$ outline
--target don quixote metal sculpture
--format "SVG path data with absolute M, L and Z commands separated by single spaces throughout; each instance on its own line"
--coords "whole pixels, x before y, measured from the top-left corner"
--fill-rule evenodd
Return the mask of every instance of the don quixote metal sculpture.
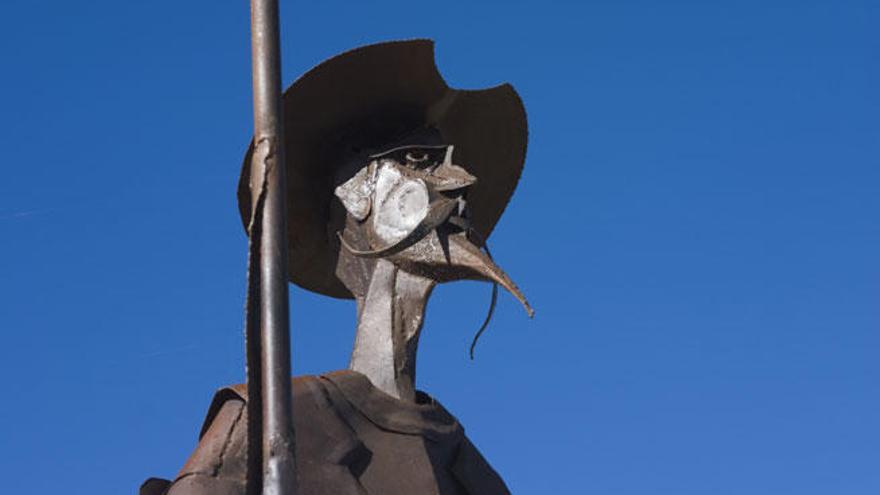
M 510 84 L 472 92 L 448 87 L 436 68 L 431 40 L 389 42 L 357 48 L 320 63 L 281 94 L 277 0 L 252 0 L 255 135 L 244 159 L 238 194 L 241 217 L 250 241 L 246 321 L 247 383 L 220 389 L 211 404 L 196 449 L 173 481 L 151 478 L 141 487 L 141 495 L 327 495 L 508 494 L 503 481 L 464 434 L 462 427 L 437 401 L 415 388 L 416 354 L 426 303 L 436 284 L 465 279 L 489 281 L 494 284 L 490 317 L 499 284 L 515 296 L 531 316 L 532 310 L 520 290 L 490 256 L 485 243 L 516 187 L 523 166 L 527 139 L 526 115 L 521 101 Z M 290 377 L 287 281 L 330 297 L 355 299 L 357 306 L 357 331 L 349 368 L 319 376 Z

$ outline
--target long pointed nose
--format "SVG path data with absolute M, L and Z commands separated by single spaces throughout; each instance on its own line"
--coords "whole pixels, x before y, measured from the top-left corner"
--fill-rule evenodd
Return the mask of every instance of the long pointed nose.
M 394 256 L 393 260 L 403 265 L 411 265 L 415 270 L 425 273 L 440 282 L 469 279 L 487 281 L 497 283 L 514 296 L 523 306 L 530 318 L 534 315 L 534 311 L 523 293 L 507 274 L 484 252 L 467 238 L 463 232 L 440 237 L 435 232 L 419 244 L 428 243 L 421 249 L 417 245 Z
M 504 270 L 499 267 L 489 255 L 470 242 L 465 235 L 449 235 L 449 263 L 470 270 L 475 274 L 487 281 L 496 282 L 513 295 L 522 305 L 530 318 L 534 316 L 534 311 L 525 296 Z

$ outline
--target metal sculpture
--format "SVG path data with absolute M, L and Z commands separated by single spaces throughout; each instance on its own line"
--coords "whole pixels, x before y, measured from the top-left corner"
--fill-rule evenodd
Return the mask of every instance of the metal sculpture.
M 532 310 L 521 291 L 489 255 L 484 244 L 514 191 L 524 162 L 527 133 L 524 106 L 510 84 L 476 92 L 449 88 L 436 69 L 431 41 L 414 40 L 366 46 L 335 57 L 309 71 L 285 92 L 283 99 L 286 187 L 288 274 L 291 281 L 314 292 L 357 301 L 357 332 L 348 370 L 292 379 L 292 417 L 296 440 L 287 458 L 295 458 L 297 494 L 445 495 L 509 493 L 504 483 L 469 440 L 457 420 L 435 400 L 415 387 L 416 356 L 426 303 L 436 284 L 465 279 L 484 280 L 505 288 L 519 300 L 531 317 Z M 142 494 L 200 494 L 237 495 L 259 493 L 261 483 L 253 481 L 270 451 L 261 451 L 253 440 L 262 430 L 255 428 L 254 415 L 265 416 L 253 387 L 238 385 L 219 390 L 210 408 L 196 449 L 173 483 L 152 479 L 142 487 Z M 254 169 L 263 153 L 259 137 L 246 153 L 239 190 L 240 215 L 254 243 L 252 219 L 261 206 L 261 189 L 253 187 Z
M 336 188 L 335 194 L 346 208 L 347 215 L 344 232 L 339 234 L 342 247 L 336 274 L 357 299 L 359 316 L 355 343 L 349 368 L 367 376 L 374 385 L 387 394 L 403 400 L 415 400 L 415 368 L 417 347 L 427 300 L 437 283 L 466 279 L 483 280 L 499 284 L 519 299 L 531 317 L 532 310 L 522 293 L 512 281 L 472 239 L 466 193 L 479 179 L 452 162 L 454 146 L 413 145 L 398 147 L 374 156 L 348 181 Z

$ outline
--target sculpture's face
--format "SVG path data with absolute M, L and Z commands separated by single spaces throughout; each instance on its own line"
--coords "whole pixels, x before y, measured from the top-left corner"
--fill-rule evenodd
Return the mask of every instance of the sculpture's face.
M 370 162 L 334 191 L 345 207 L 350 218 L 345 231 L 340 237 L 344 249 L 354 256 L 369 258 L 385 258 L 404 270 L 440 282 L 467 279 L 485 280 L 498 283 L 519 299 L 528 312 L 532 312 L 522 293 L 502 269 L 468 237 L 475 235 L 469 225 L 466 195 L 468 188 L 478 180 L 463 168 L 452 163 L 453 146 L 405 146 L 370 157 Z

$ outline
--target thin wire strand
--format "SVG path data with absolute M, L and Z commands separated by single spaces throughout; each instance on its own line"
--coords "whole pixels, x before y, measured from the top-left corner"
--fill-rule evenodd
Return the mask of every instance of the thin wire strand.
M 485 320 L 474 336 L 469 351 L 470 360 L 474 360 L 474 353 L 476 345 L 478 341 L 487 328 L 494 314 L 494 311 L 497 303 L 498 291 L 498 284 L 493 282 L 490 304 Z M 486 240 L 473 228 L 469 228 L 468 232 L 475 236 L 481 245 L 481 249 L 484 250 L 489 259 L 494 261 L 490 251 Z
M 475 334 L 471 344 L 469 352 L 471 360 L 474 360 L 474 350 L 479 339 L 486 329 L 493 316 L 497 300 L 498 290 L 498 284 L 493 282 L 490 306 L 485 320 L 479 330 Z

